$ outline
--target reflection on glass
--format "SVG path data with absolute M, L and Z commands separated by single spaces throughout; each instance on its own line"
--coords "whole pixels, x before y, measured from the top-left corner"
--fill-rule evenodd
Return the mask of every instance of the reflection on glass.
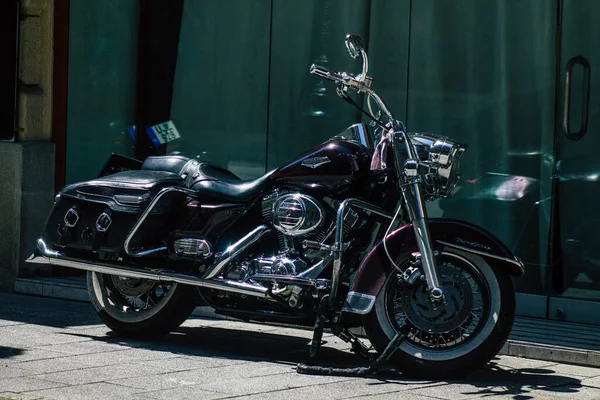
M 255 178 L 265 173 L 268 79 L 270 5 L 268 1 L 227 0 L 229 1 L 186 1 L 184 6 L 175 78 L 171 117 L 181 135 L 180 139 L 168 146 L 167 151 L 178 150 L 189 156 L 199 155 L 228 169 L 243 179 Z
M 600 255 L 598 248 L 600 217 L 598 202 L 600 195 L 600 186 L 597 181 L 600 176 L 600 163 L 597 154 L 600 143 L 600 76 L 597 69 L 600 64 L 600 52 L 596 39 L 600 32 L 597 21 L 600 16 L 600 3 L 594 0 L 564 1 L 562 9 L 563 31 L 561 35 L 560 81 L 561 87 L 557 101 L 560 105 L 561 121 L 564 114 L 564 101 L 566 66 L 576 56 L 584 57 L 590 64 L 591 75 L 587 83 L 581 65 L 576 65 L 572 72 L 569 127 L 572 132 L 579 130 L 583 123 L 582 109 L 589 103 L 589 111 L 587 131 L 581 140 L 576 141 L 567 139 L 563 133 L 562 124 L 559 124 L 558 140 L 557 187 L 558 222 L 555 233 L 559 239 L 562 258 L 557 260 L 558 272 L 552 275 L 558 279 L 556 287 L 562 286 L 559 296 L 578 299 L 600 300 Z M 589 98 L 583 98 L 584 88 L 589 82 Z M 597 316 L 590 316 L 586 322 L 598 321 Z M 572 311 L 566 309 L 566 319 L 572 315 Z
M 275 168 L 297 155 L 321 143 L 361 119 L 360 113 L 337 97 L 335 86 L 309 73 L 310 65 L 314 63 L 320 64 L 333 71 L 348 71 L 354 73 L 360 72 L 361 61 L 354 60 L 349 56 L 344 45 L 344 39 L 349 32 L 368 36 L 369 13 L 370 3 L 360 0 L 308 0 L 300 2 L 293 2 L 285 0 L 273 0 L 270 89 L 269 98 L 268 155 L 267 159 L 268 169 Z
M 540 207 L 539 201 L 550 196 L 552 165 L 544 160 L 543 154 L 552 154 L 554 131 L 555 56 L 554 46 L 556 2 L 547 0 L 446 2 L 434 0 L 412 1 L 411 28 L 411 43 L 407 127 L 410 131 L 429 132 L 447 135 L 469 145 L 462 159 L 460 188 L 453 198 L 438 202 L 444 217 L 464 219 L 486 228 L 497 236 L 527 264 L 526 276 L 515 280 L 518 292 L 543 294 L 549 225 L 549 219 Z
M 89 179 L 96 176 L 112 152 L 128 156 L 133 156 L 133 141 L 126 129 L 134 125 L 135 113 L 135 98 L 137 54 L 138 1 L 106 0 L 97 1 L 79 0 L 71 0 L 69 12 L 69 47 L 66 170 L 66 182 L 71 183 Z

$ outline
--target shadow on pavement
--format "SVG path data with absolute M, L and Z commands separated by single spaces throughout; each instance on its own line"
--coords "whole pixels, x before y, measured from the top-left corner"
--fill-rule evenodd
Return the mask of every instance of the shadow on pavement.
M 209 357 L 245 361 L 266 361 L 294 366 L 307 361 L 311 332 L 287 331 L 285 335 L 278 331 L 279 327 L 272 327 L 273 331 L 261 332 L 266 325 L 256 324 L 256 330 L 245 329 L 236 324 L 232 327 L 216 326 L 181 327 L 174 333 L 152 340 L 137 340 L 116 335 L 107 328 L 103 333 L 97 334 L 79 330 L 65 331 L 60 334 L 87 338 L 97 341 L 120 344 L 126 347 L 138 348 L 184 356 Z M 556 375 L 551 367 L 532 369 L 505 369 L 493 360 L 487 367 L 470 375 L 466 380 L 449 382 L 463 385 L 460 392 L 464 395 L 483 397 L 505 395 L 517 400 L 529 399 L 544 393 L 558 397 L 579 392 L 582 387 L 581 381 L 575 378 Z M 29 296 L 0 294 L 0 319 L 43 325 L 60 328 L 102 324 L 89 304 Z M 327 337 L 316 362 L 320 365 L 334 367 L 351 367 L 366 366 L 367 362 L 347 350 L 350 346 L 345 344 L 341 350 L 327 345 L 331 337 Z M 368 383 L 374 385 L 388 383 L 400 385 L 414 384 L 415 380 L 403 376 L 390 367 L 368 377 L 376 380 Z M 0 358 L 8 358 L 23 353 L 22 349 L 0 346 Z M 416 381 L 424 383 L 446 383 L 443 381 Z
M 542 368 L 531 368 L 505 369 L 492 360 L 486 368 L 472 374 L 463 382 L 473 387 L 460 392 L 465 395 L 476 395 L 480 397 L 510 396 L 514 399 L 519 400 L 538 398 L 545 395 L 554 397 L 558 397 L 579 392 L 582 387 L 581 380 L 571 377 L 556 375 L 551 366 Z
M 120 344 L 134 348 L 142 348 L 154 351 L 168 352 L 179 355 L 222 358 L 257 361 L 263 361 L 296 364 L 307 360 L 310 339 L 306 337 L 281 334 L 274 332 L 259 332 L 245 329 L 207 326 L 208 327 L 181 327 L 176 331 L 162 337 L 146 340 L 133 339 L 121 336 L 107 329 L 106 335 L 96 336 L 81 332 L 64 332 L 64 334 L 82 337 L 87 337 L 94 340 Z M 319 358 L 330 363 L 346 365 L 363 361 L 358 357 L 348 351 L 327 347 L 326 337 Z
M 0 320 L 4 320 L 52 327 L 63 328 L 85 325 L 101 324 L 101 320 L 97 316 L 89 303 L 63 300 L 37 296 L 16 294 L 0 293 Z
M 22 349 L 10 347 L 0 346 L 0 359 L 13 357 L 14 356 L 20 355 L 24 353 L 24 350 Z
M 103 336 L 93 336 L 80 333 L 68 333 L 72 335 L 88 337 L 94 340 L 116 343 L 157 351 L 169 352 L 180 355 L 221 358 L 245 361 L 263 361 L 293 365 L 306 362 L 310 340 L 309 335 L 305 337 L 279 334 L 275 332 L 258 332 L 245 329 L 207 326 L 209 327 L 181 327 L 178 331 L 151 341 L 144 341 L 122 337 L 110 332 Z M 535 391 L 537 396 L 542 392 L 559 396 L 571 393 L 577 393 L 582 386 L 581 381 L 575 378 L 555 375 L 551 367 L 533 369 L 529 368 L 511 369 L 500 366 L 496 361 L 491 361 L 487 367 L 471 374 L 468 378 L 458 381 L 428 381 L 411 379 L 388 367 L 367 377 L 372 380 L 371 385 L 385 384 L 412 385 L 417 381 L 426 385 L 438 383 L 450 383 L 464 385 L 460 394 L 483 397 L 510 396 L 516 400 L 523 400 L 533 398 L 530 394 Z M 367 362 L 346 350 L 333 348 L 324 343 L 318 358 L 317 362 L 326 366 L 337 367 L 349 367 L 366 366 Z

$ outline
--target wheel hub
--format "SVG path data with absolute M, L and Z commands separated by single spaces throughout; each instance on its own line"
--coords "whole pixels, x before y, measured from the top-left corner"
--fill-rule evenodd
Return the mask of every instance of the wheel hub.
M 400 306 L 404 311 L 410 323 L 423 332 L 436 333 L 445 333 L 457 328 L 469 317 L 473 304 L 473 296 L 471 287 L 468 281 L 459 270 L 447 265 L 440 265 L 439 269 L 444 296 L 444 301 L 439 303 L 433 303 L 426 285 L 424 282 L 417 285 L 402 287 L 397 299 L 400 300 Z
M 112 282 L 114 286 L 122 295 L 134 297 L 138 297 L 148 292 L 155 284 L 155 282 L 147 279 L 129 278 L 117 277 L 119 276 L 111 276 Z

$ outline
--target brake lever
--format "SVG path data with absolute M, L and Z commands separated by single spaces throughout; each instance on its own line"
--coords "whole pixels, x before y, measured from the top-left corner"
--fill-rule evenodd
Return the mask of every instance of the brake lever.
M 336 92 L 340 98 L 344 99 L 348 98 L 348 86 L 342 83 L 338 83 L 336 87 Z

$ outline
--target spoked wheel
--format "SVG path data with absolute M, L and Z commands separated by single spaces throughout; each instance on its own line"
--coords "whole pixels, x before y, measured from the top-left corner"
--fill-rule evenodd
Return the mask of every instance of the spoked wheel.
M 151 337 L 167 333 L 176 328 L 188 318 L 195 306 L 193 288 L 172 282 L 167 283 L 141 279 L 120 277 L 92 272 L 87 272 L 88 290 L 92 302 L 99 316 L 108 327 L 119 334 L 136 337 Z
M 474 369 L 479 368 L 495 356 L 505 343 L 512 327 L 515 309 L 515 293 L 510 277 L 501 271 L 495 270 L 480 257 L 472 254 L 453 250 L 442 253 L 438 258 L 438 266 L 446 300 L 438 305 L 431 302 L 425 282 L 420 280 L 413 284 L 409 284 L 399 278 L 397 273 L 391 274 L 379 295 L 372 310 L 364 319 L 365 330 L 374 347 L 381 352 L 400 330 L 408 335 L 394 356 L 395 363 L 404 374 L 421 378 L 459 378 Z

